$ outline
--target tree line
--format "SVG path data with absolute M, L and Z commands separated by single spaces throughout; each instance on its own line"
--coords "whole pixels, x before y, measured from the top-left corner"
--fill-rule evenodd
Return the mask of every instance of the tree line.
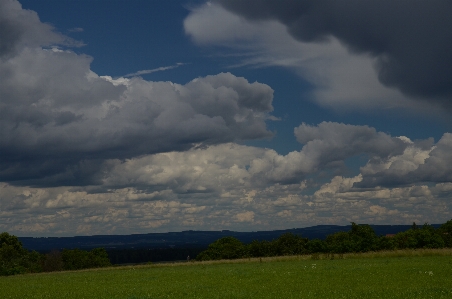
M 331 254 L 339 254 L 389 250 L 408 249 L 429 248 L 452 248 L 452 220 L 449 220 L 437 229 L 426 223 L 420 227 L 414 223 L 409 230 L 392 235 L 381 236 L 377 236 L 372 227 L 366 224 L 360 225 L 352 222 L 350 231 L 346 232 L 338 232 L 327 236 L 325 240 L 316 239 L 310 240 L 301 236 L 290 233 L 285 233 L 278 238 L 272 241 L 261 241 L 255 240 L 248 244 L 244 244 L 235 237 L 224 237 L 210 244 L 206 250 L 197 255 L 196 260 L 201 261 L 227 259 L 234 259 L 256 257 L 266 257 L 290 255 L 318 254 L 322 253 Z
M 330 254 L 336 254 L 388 250 L 427 248 L 452 248 L 452 220 L 448 220 L 437 229 L 427 223 L 422 226 L 418 226 L 414 223 L 409 230 L 392 235 L 377 236 L 370 225 L 359 225 L 352 222 L 351 229 L 347 232 L 338 232 L 327 236 L 324 240 L 303 238 L 302 236 L 289 233 L 284 233 L 278 238 L 271 241 L 261 241 L 255 240 L 248 244 L 243 243 L 235 237 L 223 237 L 210 244 L 206 250 L 196 249 L 167 249 L 159 251 L 142 249 L 117 250 L 113 252 L 108 252 L 103 248 L 96 248 L 89 251 L 77 249 L 64 249 L 60 252 L 55 250 L 45 254 L 26 250 L 16 236 L 4 232 L 0 234 L 0 276 L 19 274 L 95 268 L 110 266 L 114 263 L 136 263 L 145 260 L 150 261 L 158 255 L 167 256 L 175 255 L 181 259 L 185 259 L 187 254 L 199 261 L 256 257 L 266 257 L 290 255 L 317 254 L 323 253 Z
M 86 251 L 78 249 L 71 249 L 73 250 L 63 249 L 61 252 L 56 250 L 46 254 L 42 254 L 35 251 L 29 251 L 23 248 L 22 244 L 16 236 L 4 232 L 0 234 L 0 276 L 30 273 L 47 272 L 67 270 L 75 270 L 104 267 L 111 265 L 107 252 L 104 248 L 95 248 L 90 251 Z

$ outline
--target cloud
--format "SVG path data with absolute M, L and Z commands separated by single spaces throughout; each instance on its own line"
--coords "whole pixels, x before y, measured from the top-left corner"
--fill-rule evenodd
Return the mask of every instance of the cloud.
M 75 173 L 86 175 L 81 169 L 83 163 L 96 167 L 96 159 L 115 158 L 121 159 L 146 154 L 177 150 L 185 150 L 192 147 L 234 141 L 269 137 L 273 134 L 267 130 L 265 122 L 272 110 L 273 90 L 265 84 L 249 83 L 245 78 L 239 78 L 227 73 L 196 79 L 184 85 L 174 84 L 170 82 L 150 82 L 137 78 L 127 81 L 127 85 L 115 85 L 85 69 L 79 69 L 83 62 L 88 66 L 88 59 L 74 54 L 46 52 L 36 49 L 30 56 L 35 57 L 34 63 L 29 63 L 29 69 L 23 72 L 16 67 L 14 76 L 2 83 L 0 88 L 4 93 L 1 125 L 3 170 L 0 175 L 3 180 L 25 180 L 26 185 L 33 182 L 29 180 L 59 175 L 65 176 L 53 179 L 60 183 L 80 180 Z M 33 173 L 25 171 L 26 165 L 34 165 Z M 54 55 L 68 55 L 68 59 L 54 59 Z M 22 77 L 26 74 L 29 80 L 25 82 Z M 59 72 L 58 78 L 52 72 Z
M 180 66 L 185 65 L 185 63 L 177 63 L 176 65 L 170 66 L 161 67 L 153 69 L 147 70 L 143 70 L 133 73 L 127 74 L 121 77 L 126 77 L 124 78 L 131 77 L 139 76 L 141 75 L 153 73 L 155 72 L 168 70 L 176 68 Z
M 241 222 L 253 222 L 254 220 L 254 212 L 250 211 L 247 212 L 239 213 L 236 215 L 235 216 L 236 221 Z
M 107 188 L 119 188 L 128 186 L 152 190 L 160 190 L 167 189 L 178 194 L 200 193 L 199 194 L 220 192 L 245 187 L 250 176 L 246 168 L 256 156 L 262 156 L 266 150 L 258 148 L 242 146 L 230 143 L 199 149 L 195 149 L 183 152 L 171 152 L 145 156 L 128 160 L 124 162 L 116 161 L 108 176 L 103 183 Z
M 111 166 L 103 161 L 110 159 L 124 159 L 142 155 L 170 151 L 176 151 L 222 143 L 272 137 L 273 133 L 267 130 L 266 121 L 271 119 L 273 90 L 267 85 L 256 82 L 250 83 L 246 79 L 226 73 L 195 79 L 183 85 L 170 82 L 152 82 L 138 78 L 113 78 L 106 76 L 99 76 L 90 69 L 92 57 L 59 48 L 67 42 L 67 37 L 54 32 L 53 28 L 40 22 L 36 13 L 22 9 L 17 1 L 3 1 L 0 16 L 1 23 L 0 78 L 1 107 L 0 114 L 0 180 L 24 185 L 45 186 L 99 184 L 103 173 Z M 137 72 L 131 76 L 178 67 L 182 64 Z
M 373 188 L 379 186 L 389 187 L 419 184 L 450 182 L 452 181 L 452 172 L 448 166 L 452 163 L 452 135 L 446 132 L 439 141 L 435 145 L 432 140 L 427 140 L 419 142 L 413 142 L 410 140 L 405 140 L 409 145 L 401 155 L 397 155 L 390 158 L 370 160 L 361 170 L 363 177 L 362 181 L 355 184 L 356 187 L 365 188 Z
M 70 32 L 83 32 L 84 30 L 83 28 L 79 27 L 74 27 L 74 28 L 67 30 Z
M 385 86 L 380 82 L 374 68 L 377 59 L 368 54 L 362 53 L 350 52 L 339 39 L 331 35 L 326 42 L 307 42 L 294 39 L 287 31 L 285 26 L 275 20 L 252 21 L 226 10 L 215 2 L 213 4 L 201 6 L 193 10 L 184 21 L 185 33 L 191 37 L 193 41 L 201 46 L 214 45 L 233 51 L 237 56 L 237 63 L 231 67 L 249 66 L 254 67 L 280 66 L 290 69 L 298 74 L 312 85 L 311 98 L 321 105 L 340 110 L 373 109 L 395 108 L 400 107 L 427 110 L 418 102 L 413 102 L 397 89 Z
M 272 184 L 296 184 L 300 185 L 307 176 L 328 169 L 342 170 L 344 160 L 351 157 L 365 154 L 375 159 L 386 159 L 403 153 L 408 144 L 397 138 L 392 137 L 367 126 L 355 126 L 336 123 L 323 122 L 317 126 L 301 125 L 294 130 L 297 140 L 305 144 L 300 151 L 294 151 L 286 155 L 281 155 L 273 150 L 239 145 L 233 143 L 211 146 L 207 148 L 195 149 L 189 151 L 164 153 L 135 158 L 122 162 L 118 160 L 111 163 L 108 177 L 102 182 L 107 188 L 131 186 L 151 190 L 160 190 L 167 188 L 178 194 L 189 193 L 201 193 L 230 192 L 234 189 L 251 187 L 262 188 Z
M 275 168 L 258 171 L 256 161 L 268 165 L 285 160 L 289 161 L 277 165 L 280 169 L 303 166 L 295 160 L 291 160 L 289 155 L 279 156 L 272 150 L 228 143 L 180 152 L 159 153 L 125 160 L 111 160 L 109 169 L 103 174 L 100 185 L 94 186 L 38 188 L 1 184 L 0 216 L 8 221 L 0 223 L 0 228 L 23 235 L 43 234 L 56 235 L 145 232 L 154 231 L 169 231 L 200 228 L 246 230 L 274 229 L 322 224 L 347 224 L 351 221 L 370 223 L 383 223 L 403 224 L 415 222 L 443 222 L 450 219 L 452 183 L 448 182 L 386 187 L 382 186 L 368 189 L 356 188 L 356 183 L 363 181 L 363 174 L 352 177 L 330 175 L 324 178 L 324 182 L 314 187 L 308 178 L 299 177 L 288 183 Z M 314 139 L 334 143 L 337 139 L 316 131 Z M 345 150 L 344 158 L 351 152 L 342 145 L 337 147 L 338 151 Z M 312 170 L 311 174 L 315 174 L 330 166 L 326 165 Z M 336 134 L 343 127 L 336 124 Z M 409 146 L 402 155 L 408 156 Z M 391 152 L 377 150 L 376 153 Z
M 21 4 L 14 0 L 6 0 L 0 2 L 0 59 L 6 59 L 13 56 L 25 46 L 33 47 L 38 46 L 48 46 L 56 44 L 62 44 L 74 46 L 78 46 L 82 44 L 73 40 L 55 31 L 50 25 L 40 22 L 39 18 L 36 12 L 22 9 Z
M 429 152 L 429 157 L 425 159 L 424 163 L 419 165 L 419 167 L 415 172 L 415 177 L 419 177 L 421 181 L 444 182 L 452 182 L 452 169 L 447 165 L 452 165 L 452 133 L 445 133 L 432 149 L 430 153 Z
M 380 82 L 389 87 L 395 87 L 408 96 L 439 102 L 450 108 L 450 101 L 452 94 L 452 60 L 450 53 L 452 46 L 452 21 L 448 14 L 452 8 L 450 2 L 438 1 L 395 2 L 391 1 L 348 1 L 339 3 L 335 1 L 299 1 L 291 0 L 275 2 L 269 1 L 254 1 L 220 0 L 216 1 L 230 11 L 252 21 L 275 20 L 285 25 L 289 34 L 294 38 L 303 42 L 326 42 L 333 36 L 346 45 L 351 52 L 368 54 L 375 58 L 375 66 Z
M 0 2 L 0 194 L 0 229 L 19 235 L 54 235 L 140 233 L 204 228 L 244 230 L 278 229 L 319 224 L 347 224 L 351 221 L 373 223 L 442 222 L 450 219 L 452 186 L 451 163 L 452 134 L 446 134 L 436 143 L 432 140 L 411 141 L 408 137 L 394 137 L 370 127 L 328 122 L 311 125 L 303 123 L 294 129 L 295 138 L 303 148 L 283 156 L 273 150 L 237 144 L 243 141 L 274 136 L 266 127 L 266 121 L 272 120 L 273 89 L 269 86 L 227 73 L 197 78 L 185 84 L 147 81 L 135 76 L 176 66 L 141 71 L 118 78 L 99 76 L 90 69 L 92 57 L 74 53 L 68 46 L 77 44 L 41 22 L 34 12 L 22 10 L 17 1 Z M 228 44 L 248 55 L 242 62 L 252 66 L 281 65 L 292 68 L 317 86 L 313 93 L 320 104 L 338 107 L 344 105 L 365 107 L 412 104 L 401 93 L 380 84 L 372 68 L 378 57 L 361 50 L 347 51 L 341 36 L 331 37 L 327 43 L 300 42 L 289 35 L 281 21 L 252 21 L 227 11 L 215 2 L 194 10 L 185 21 L 185 30 L 197 43 L 220 45 Z M 357 176 L 348 177 L 346 161 L 357 156 L 368 158 Z M 349 76 L 343 80 L 344 70 Z M 362 90 L 352 86 L 366 86 Z
M 299 182 L 311 174 L 317 173 L 327 169 L 341 172 L 344 167 L 344 161 L 349 158 L 364 154 L 370 157 L 390 157 L 402 153 L 406 146 L 400 139 L 392 137 L 367 126 L 357 126 L 326 122 L 322 122 L 317 126 L 301 125 L 294 130 L 297 140 L 304 145 L 301 151 L 294 151 L 284 156 L 280 155 L 273 151 L 267 151 L 264 157 L 253 160 L 250 166 L 250 172 L 255 175 L 258 181 L 272 183 L 292 183 Z
M 302 149 L 282 156 L 273 150 L 229 143 L 218 144 L 178 151 L 149 154 L 123 159 L 97 160 L 96 167 L 87 162 L 81 167 L 87 175 L 92 171 L 91 180 L 96 177 L 96 184 L 87 182 L 78 186 L 40 187 L 14 186 L 7 183 L 1 183 L 0 216 L 9 221 L 0 224 L 0 228 L 23 235 L 56 235 L 145 232 L 152 231 L 168 231 L 200 228 L 246 230 L 274 229 L 322 224 L 346 224 L 350 222 L 383 223 L 439 222 L 448 220 L 452 206 L 449 199 L 452 192 L 452 182 L 446 181 L 451 139 L 448 133 L 436 144 L 431 140 L 413 142 L 405 137 L 393 137 L 369 127 L 324 122 L 314 126 L 303 124 L 295 129 L 295 136 L 303 145 Z M 445 176 L 430 177 L 431 181 L 408 185 L 374 185 L 363 188 L 357 185 L 387 169 L 400 172 L 400 177 L 407 177 L 421 165 L 429 165 L 429 158 L 433 163 L 429 169 L 441 165 Z M 345 177 L 344 160 L 364 154 L 370 159 L 358 176 Z M 322 175 L 322 184 L 310 178 Z
M 320 164 L 337 160 L 343 160 L 354 155 L 365 154 L 376 157 L 390 157 L 394 155 L 402 153 L 406 146 L 404 142 L 398 138 L 392 137 L 382 132 L 378 132 L 373 128 L 366 126 L 349 125 L 331 122 L 322 122 L 317 126 L 313 126 L 302 124 L 294 130 L 297 141 L 305 145 L 301 151 L 312 157 L 317 157 L 313 160 L 319 161 Z

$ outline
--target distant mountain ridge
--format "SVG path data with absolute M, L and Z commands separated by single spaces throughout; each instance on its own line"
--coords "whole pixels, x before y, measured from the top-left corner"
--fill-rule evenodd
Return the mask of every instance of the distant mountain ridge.
M 255 240 L 266 240 L 270 241 L 277 238 L 281 235 L 288 232 L 311 239 L 324 239 L 328 235 L 341 231 L 350 231 L 351 225 L 344 226 L 334 225 L 318 225 L 312 227 L 267 231 L 245 232 L 239 232 L 226 230 L 220 231 L 194 231 L 192 230 L 179 232 L 157 233 L 122 235 L 101 235 L 85 236 L 63 237 L 18 237 L 22 243 L 24 248 L 43 252 L 55 249 L 60 250 L 64 248 L 69 249 L 89 249 L 101 247 L 108 249 L 147 248 L 154 249 L 177 248 L 204 248 L 216 240 L 227 236 L 231 236 L 235 237 L 244 243 L 249 243 Z M 410 229 L 412 225 L 371 225 L 377 235 L 395 234 Z M 438 228 L 442 224 L 434 224 L 433 227 Z

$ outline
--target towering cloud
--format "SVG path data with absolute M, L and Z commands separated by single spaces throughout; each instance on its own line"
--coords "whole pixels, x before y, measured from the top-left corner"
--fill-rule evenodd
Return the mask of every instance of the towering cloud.
M 183 85 L 166 82 L 149 82 L 138 77 L 113 79 L 107 76 L 99 76 L 90 70 L 91 57 L 63 49 L 68 39 L 40 21 L 36 13 L 22 9 L 18 1 L 1 1 L 0 20 L 0 108 L 0 180 L 24 185 L 81 185 L 98 183 L 98 171 L 105 171 L 102 160 L 114 158 L 121 159 L 166 151 L 185 150 L 193 147 L 242 140 L 270 137 L 273 133 L 267 130 L 265 122 L 272 110 L 273 89 L 264 84 L 250 83 L 245 79 L 226 73 L 196 79 Z

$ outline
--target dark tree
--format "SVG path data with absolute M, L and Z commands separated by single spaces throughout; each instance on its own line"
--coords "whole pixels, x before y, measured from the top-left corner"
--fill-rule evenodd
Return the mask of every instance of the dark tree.
M 245 246 L 235 237 L 224 237 L 209 245 L 207 250 L 204 251 L 199 254 L 196 259 L 199 260 L 211 260 L 230 259 L 234 259 L 241 258 L 247 255 Z
M 35 252 L 29 252 L 21 246 L 23 245 L 16 236 L 8 234 L 7 232 L 0 233 L 0 275 L 8 275 L 21 274 L 29 272 L 40 272 L 39 259 L 39 254 Z

